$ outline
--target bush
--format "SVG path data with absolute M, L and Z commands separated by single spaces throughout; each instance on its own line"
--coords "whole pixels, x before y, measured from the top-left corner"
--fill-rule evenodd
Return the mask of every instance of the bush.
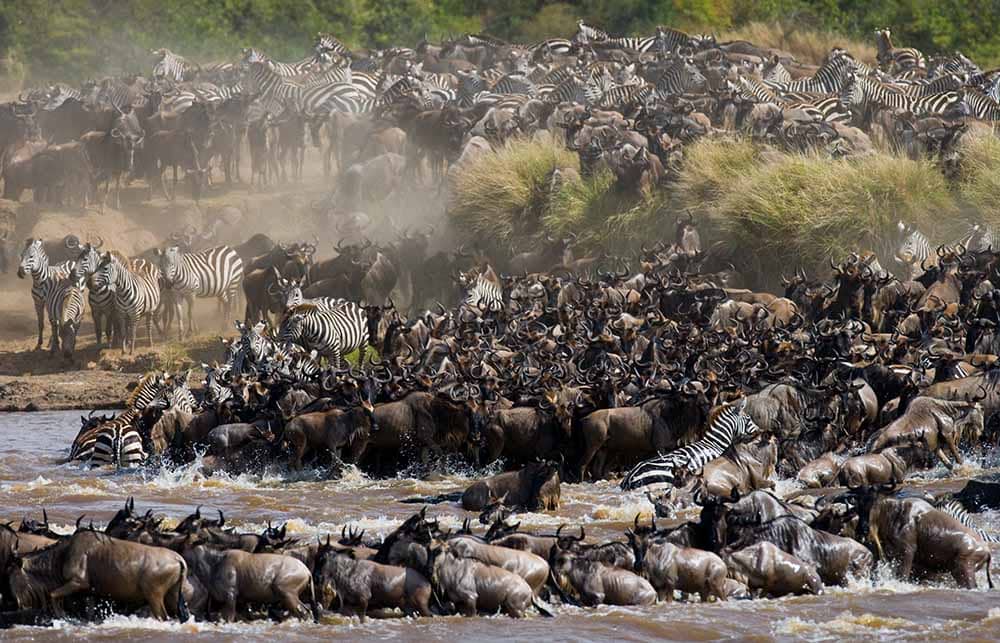
M 958 191 L 964 202 L 967 218 L 972 222 L 977 223 L 984 222 L 1000 230 L 1000 201 L 997 197 L 1000 193 L 1000 139 L 991 131 L 970 133 L 963 139 L 961 149 L 961 174 L 958 186 Z
M 549 188 L 553 169 L 578 166 L 577 157 L 561 144 L 554 141 L 519 140 L 512 142 L 500 149 L 478 157 L 455 173 L 448 208 L 449 214 L 456 225 L 487 245 L 497 248 L 509 249 L 514 240 L 534 236 L 541 232 L 541 221 L 549 204 Z

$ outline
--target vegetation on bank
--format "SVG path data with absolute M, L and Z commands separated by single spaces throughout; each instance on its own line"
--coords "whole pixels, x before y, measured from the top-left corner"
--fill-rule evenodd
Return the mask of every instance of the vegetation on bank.
M 351 47 L 414 46 L 423 36 L 435 41 L 469 32 L 485 32 L 515 42 L 536 42 L 549 37 L 571 37 L 580 18 L 618 35 L 652 34 L 657 24 L 718 35 L 721 40 L 742 39 L 788 51 L 805 62 L 818 62 L 833 45 L 846 47 L 859 58 L 870 61 L 874 58 L 873 30 L 891 26 L 897 46 L 914 46 L 929 54 L 960 50 L 986 68 L 1000 64 L 1000 31 L 994 28 L 995 0 L 880 1 L 812 0 L 504 0 L 229 0 L 26 0 L 0 3 L 0 84 L 25 79 L 29 84 L 50 80 L 74 81 L 107 73 L 148 72 L 150 48 L 167 47 L 201 62 L 233 58 L 243 47 L 256 46 L 279 60 L 297 60 L 307 55 L 315 32 L 330 31 Z
M 495 153 L 486 154 L 456 174 L 448 210 L 454 224 L 485 247 L 526 249 L 547 235 L 558 236 L 573 232 L 586 247 L 596 250 L 636 248 L 659 239 L 671 242 L 675 220 L 689 213 L 698 221 L 706 241 L 723 241 L 727 247 L 741 249 L 737 258 L 758 275 L 776 274 L 794 264 L 815 269 L 850 252 L 868 248 L 891 256 L 898 221 L 915 224 L 933 239 L 951 240 L 965 232 L 970 221 L 1000 225 L 1000 208 L 994 196 L 1000 191 L 1000 140 L 988 134 L 967 136 L 963 144 L 960 177 L 950 183 L 933 160 L 913 160 L 882 151 L 856 159 L 834 160 L 820 153 L 786 153 L 739 138 L 708 138 L 686 148 L 684 164 L 673 187 L 648 194 L 621 193 L 607 170 L 587 179 L 568 181 L 550 191 L 554 168 L 578 168 L 576 158 L 562 150 L 557 142 L 515 141 Z

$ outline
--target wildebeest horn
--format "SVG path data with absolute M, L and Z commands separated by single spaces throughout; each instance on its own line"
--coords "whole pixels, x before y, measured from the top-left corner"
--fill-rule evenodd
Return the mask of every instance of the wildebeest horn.
M 219 522 L 218 526 L 221 527 L 223 526 L 225 521 L 224 516 L 224 515 L 221 509 L 217 509 L 219 516 Z

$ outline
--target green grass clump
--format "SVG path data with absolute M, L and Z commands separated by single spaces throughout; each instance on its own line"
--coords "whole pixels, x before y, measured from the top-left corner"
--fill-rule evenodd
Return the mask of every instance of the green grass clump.
M 361 347 L 343 355 L 344 359 L 352 366 L 358 366 L 361 362 Z M 380 359 L 378 351 L 373 347 L 369 345 L 365 345 L 364 362 L 369 362 Z
M 548 206 L 551 174 L 555 168 L 577 167 L 578 162 L 575 154 L 565 149 L 563 145 L 554 141 L 518 140 L 476 158 L 458 172 L 453 183 L 449 204 L 449 213 L 454 223 L 482 242 L 507 249 L 515 240 L 535 235 L 541 231 L 541 220 Z
M 896 237 L 895 226 L 899 220 L 915 224 L 932 238 L 947 237 L 958 209 L 947 183 L 938 168 L 930 161 L 916 161 L 884 154 L 876 154 L 853 160 L 833 160 L 821 154 L 777 153 L 732 177 L 714 202 L 708 202 L 704 212 L 716 232 L 712 237 L 725 239 L 730 246 L 744 249 L 746 257 L 765 274 L 776 274 L 793 264 L 816 270 L 830 258 L 840 259 L 852 251 L 874 250 L 884 257 Z
M 995 227 L 1000 227 L 1000 164 L 1000 139 L 992 132 L 976 132 L 969 134 L 963 139 L 961 149 L 961 174 L 957 189 L 964 202 L 967 216 L 972 223 L 986 223 Z

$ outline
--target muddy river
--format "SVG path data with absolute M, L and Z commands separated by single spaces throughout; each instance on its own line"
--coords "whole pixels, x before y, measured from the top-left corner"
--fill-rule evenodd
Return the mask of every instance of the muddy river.
M 0 633 L 0 639 L 16 641 L 95 640 L 162 640 L 179 637 L 216 641 L 358 639 L 421 641 L 464 640 L 511 642 L 530 639 L 568 641 L 735 640 L 769 641 L 776 640 L 842 641 L 878 638 L 882 640 L 996 640 L 1000 634 L 1000 592 L 958 591 L 948 579 L 917 585 L 889 579 L 876 582 L 860 581 L 816 597 L 706 604 L 662 604 L 647 608 L 558 608 L 555 620 L 533 616 L 519 621 L 504 617 L 369 620 L 362 626 L 358 621 L 329 615 L 318 625 L 294 621 L 223 625 L 162 623 L 146 618 L 116 617 L 91 627 L 57 621 L 55 628 L 19 628 Z M 0 413 L 0 519 L 17 521 L 25 514 L 40 515 L 43 505 L 57 530 L 69 530 L 80 513 L 106 522 L 128 496 L 134 496 L 137 510 L 150 508 L 175 520 L 188 514 L 199 504 L 224 510 L 228 525 L 258 532 L 267 521 L 288 523 L 288 531 L 304 539 L 331 532 L 339 535 L 342 525 L 353 524 L 373 534 L 385 534 L 416 508 L 397 501 L 401 498 L 459 490 L 469 483 L 469 472 L 459 471 L 429 482 L 406 477 L 374 481 L 356 472 L 339 481 L 322 480 L 313 471 L 298 475 L 201 477 L 194 466 L 170 472 L 92 472 L 75 465 L 59 465 L 79 425 L 79 412 Z M 519 517 L 525 529 L 554 530 L 561 522 L 584 523 L 588 536 L 619 537 L 638 511 L 648 514 L 652 508 L 641 493 L 622 494 L 614 483 L 563 485 L 563 508 L 556 514 L 525 514 Z M 431 508 L 445 526 L 459 526 L 466 513 L 454 505 L 444 504 Z M 974 462 L 964 465 L 959 474 L 965 478 L 997 469 Z M 917 484 L 940 486 L 942 471 L 933 471 Z M 983 514 L 983 525 L 998 529 L 1000 513 Z M 794 483 L 780 482 L 779 492 L 793 491 Z

